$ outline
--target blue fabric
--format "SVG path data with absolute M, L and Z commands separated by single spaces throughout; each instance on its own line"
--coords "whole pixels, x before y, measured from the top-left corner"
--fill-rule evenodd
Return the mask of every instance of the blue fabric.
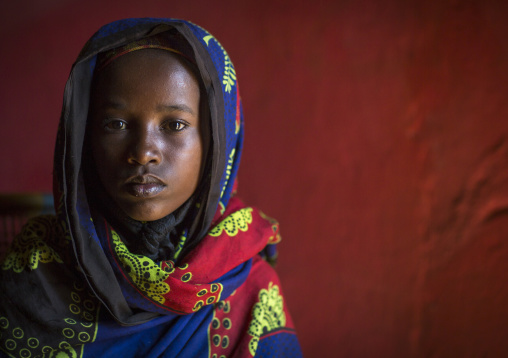
M 263 358 L 298 358 L 303 357 L 296 335 L 292 332 L 281 332 L 281 333 L 270 335 L 260 339 L 256 355 L 256 357 Z
M 97 344 L 93 344 L 86 347 L 84 357 L 120 357 L 124 358 L 135 357 L 207 357 L 208 346 L 207 333 L 206 329 L 199 329 L 204 323 L 210 321 L 213 313 L 211 307 L 207 307 L 191 315 L 167 315 L 156 318 L 147 323 L 129 327 L 122 327 L 107 314 L 103 315 L 100 319 L 101 323 L 97 335 Z

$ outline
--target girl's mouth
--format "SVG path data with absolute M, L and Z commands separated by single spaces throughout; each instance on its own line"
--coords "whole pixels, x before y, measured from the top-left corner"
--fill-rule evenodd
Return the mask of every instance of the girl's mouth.
M 126 186 L 128 193 L 134 196 L 139 197 L 150 197 L 158 195 L 162 191 L 165 189 L 165 185 L 158 183 L 147 183 L 143 184 L 139 183 L 128 183 Z
M 142 175 L 138 176 L 134 176 L 127 180 L 126 184 L 127 192 L 132 195 L 138 197 L 152 197 L 158 195 L 166 186 L 161 179 L 151 175 Z

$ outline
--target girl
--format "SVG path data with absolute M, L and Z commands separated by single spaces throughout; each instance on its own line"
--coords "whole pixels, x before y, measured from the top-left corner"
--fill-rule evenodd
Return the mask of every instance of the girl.
M 154 19 L 126 19 L 103 26 L 86 44 L 73 67 L 66 87 L 54 158 L 54 191 L 56 216 L 39 216 L 29 221 L 14 242 L 2 265 L 0 284 L 0 348 L 4 355 L 12 357 L 285 357 L 297 357 L 301 355 L 293 324 L 282 295 L 278 277 L 270 265 L 276 258 L 275 246 L 280 240 L 278 224 L 256 209 L 246 206 L 234 196 L 237 172 L 242 148 L 243 118 L 235 70 L 226 52 L 215 38 L 200 27 L 182 20 Z

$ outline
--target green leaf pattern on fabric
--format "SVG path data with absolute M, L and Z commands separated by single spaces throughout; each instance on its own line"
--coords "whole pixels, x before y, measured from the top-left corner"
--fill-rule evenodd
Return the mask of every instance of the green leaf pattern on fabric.
M 237 235 L 239 231 L 247 232 L 248 228 L 248 225 L 251 224 L 253 219 L 252 214 L 253 208 L 244 208 L 235 212 L 228 216 L 217 225 L 213 229 L 208 232 L 210 236 L 218 237 L 225 231 L 228 235 L 232 237 Z
M 223 52 L 224 58 L 225 64 L 224 62 L 224 67 L 223 84 L 226 92 L 229 93 L 231 92 L 232 88 L 236 83 L 236 72 L 230 59 L 228 55 L 225 50 L 216 38 L 211 35 L 208 35 L 203 38 L 208 47 L 210 39 L 213 39 L 221 49 Z
M 112 240 L 114 245 L 114 249 L 127 274 L 128 274 L 135 286 L 147 296 L 153 300 L 162 304 L 165 302 L 164 295 L 170 292 L 170 286 L 165 281 L 169 276 L 169 274 L 163 270 L 152 260 L 145 256 L 130 253 L 126 246 L 122 241 L 117 233 L 112 230 Z
M 58 253 L 53 248 L 48 245 L 47 240 L 58 236 L 61 233 L 53 233 L 54 228 L 59 228 L 56 217 L 51 215 L 45 215 L 29 220 L 20 233 L 15 238 L 6 256 L 2 265 L 2 270 L 7 270 L 12 269 L 15 273 L 20 273 L 26 268 L 33 270 L 37 269 L 40 263 L 48 263 L 52 262 L 63 263 Z
M 286 323 L 286 316 L 283 307 L 283 299 L 278 286 L 270 282 L 268 289 L 261 289 L 259 293 L 259 302 L 255 304 L 252 310 L 252 320 L 249 326 L 248 334 L 254 337 L 250 341 L 249 346 L 249 350 L 253 357 L 255 355 L 260 337 L 280 327 L 285 327 Z

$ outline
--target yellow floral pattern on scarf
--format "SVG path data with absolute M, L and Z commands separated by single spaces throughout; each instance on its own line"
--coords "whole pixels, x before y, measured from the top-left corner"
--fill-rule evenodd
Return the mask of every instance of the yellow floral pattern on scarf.
M 130 253 L 126 246 L 122 241 L 117 233 L 112 230 L 112 237 L 115 251 L 126 272 L 138 289 L 141 291 L 151 299 L 162 304 L 165 302 L 164 295 L 170 292 L 170 286 L 165 281 L 169 276 L 169 274 L 163 270 L 152 260 L 147 257 Z
M 223 84 L 227 93 L 230 93 L 232 88 L 236 82 L 236 72 L 230 59 L 228 54 L 216 38 L 211 35 L 208 35 L 203 38 L 208 47 L 210 39 L 212 39 L 216 42 L 223 52 L 224 58 L 224 67 Z
M 234 147 L 233 149 L 229 155 L 228 164 L 226 168 L 226 180 L 224 180 L 224 186 L 221 191 L 220 196 L 222 199 L 222 195 L 223 196 L 227 186 L 228 186 L 229 178 L 231 175 L 231 171 L 233 168 L 233 163 L 235 159 L 235 154 L 236 150 Z
M 279 291 L 279 287 L 270 282 L 268 289 L 261 289 L 259 293 L 259 302 L 255 304 L 252 310 L 252 314 L 253 318 L 249 326 L 248 333 L 253 337 L 249 343 L 249 350 L 252 356 L 255 356 L 260 337 L 280 327 L 285 327 L 286 323 L 286 316 L 283 307 L 283 298 Z
M 232 169 L 234 160 L 235 152 L 236 152 L 235 148 L 233 148 L 229 156 L 229 157 L 226 169 L 226 175 L 224 184 L 223 188 L 221 192 L 221 199 L 228 184 Z
M 59 234 L 52 232 L 58 228 L 56 216 L 46 215 L 34 218 L 28 221 L 22 230 L 20 234 L 16 236 L 6 256 L 2 266 L 3 271 L 11 269 L 16 273 L 20 273 L 26 268 L 33 270 L 37 269 L 40 263 L 47 263 L 54 262 L 61 263 L 63 262 L 59 255 L 53 248 L 48 245 L 47 240 L 52 238 L 52 235 Z
M 253 219 L 252 214 L 253 208 L 243 208 L 229 215 L 216 226 L 211 230 L 209 231 L 209 235 L 216 237 L 221 235 L 224 230 L 229 236 L 236 236 L 240 230 L 241 231 L 246 232 L 248 229 L 248 224 L 251 224 Z

